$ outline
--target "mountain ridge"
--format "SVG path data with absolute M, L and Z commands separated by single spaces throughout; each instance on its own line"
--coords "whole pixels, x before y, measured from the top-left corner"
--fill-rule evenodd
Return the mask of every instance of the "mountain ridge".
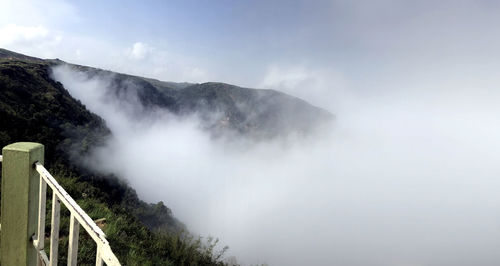
M 141 78 L 127 76 L 115 75 L 112 81 L 113 85 L 109 89 L 114 95 L 125 94 L 135 90 L 138 97 L 144 108 L 160 107 L 180 116 L 187 116 L 195 114 L 201 117 L 203 127 L 215 135 L 220 135 L 227 131 L 257 139 L 273 138 L 294 133 L 305 135 L 314 130 L 322 124 L 334 121 L 334 116 L 328 112 L 312 105 L 301 99 L 273 90 L 244 88 L 229 84 L 217 82 L 211 82 L 191 84 L 180 89 L 167 87 L 157 87 Z
M 102 118 L 89 110 L 80 100 L 75 99 L 61 83 L 53 79 L 53 67 L 66 65 L 89 76 L 106 76 L 110 78 L 109 98 L 126 91 L 136 93 L 146 111 L 160 108 L 179 116 L 199 115 L 205 129 L 216 137 L 228 131 L 257 139 L 268 139 L 292 133 L 306 134 L 322 124 L 333 121 L 333 115 L 302 100 L 277 91 L 250 89 L 218 82 L 196 83 L 174 83 L 113 72 L 90 67 L 68 64 L 58 59 L 42 59 L 0 49 L 0 147 L 23 140 L 45 144 L 46 167 L 93 219 L 105 218 L 110 222 L 104 229 L 114 251 L 124 265 L 224 265 L 222 257 L 226 247 L 219 252 L 214 250 L 216 244 L 211 237 L 206 244 L 192 235 L 182 223 L 175 218 L 167 203 L 147 203 L 138 198 L 136 191 L 116 175 L 98 173 L 78 163 L 79 159 L 89 153 L 92 148 L 104 144 L 113 133 Z M 90 242 L 83 237 L 78 261 L 83 264 L 95 263 L 95 251 Z M 67 234 L 68 220 L 61 219 L 61 235 Z M 67 238 L 61 237 L 61 256 L 65 256 Z
M 219 135 L 228 130 L 258 139 L 272 138 L 285 135 L 290 133 L 307 134 L 322 124 L 330 122 L 336 119 L 334 115 L 299 98 L 275 90 L 247 88 L 220 82 L 191 83 L 185 82 L 180 83 L 164 81 L 127 74 L 81 65 L 67 63 L 58 59 L 43 59 L 27 56 L 0 48 L 0 58 L 15 60 L 28 60 L 46 64 L 51 67 L 66 65 L 73 70 L 83 73 L 90 78 L 104 76 L 111 79 L 111 85 L 108 91 L 116 96 L 132 91 L 136 94 L 145 109 L 159 107 L 181 116 L 196 114 L 203 118 L 203 127 L 209 130 L 215 135 Z M 217 113 L 220 116 L 214 119 L 213 113 Z

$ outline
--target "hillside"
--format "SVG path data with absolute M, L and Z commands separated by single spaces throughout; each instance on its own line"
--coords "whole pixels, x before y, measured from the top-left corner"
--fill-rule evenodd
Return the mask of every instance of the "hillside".
M 72 98 L 62 85 L 53 81 L 50 77 L 51 62 L 37 61 L 12 58 L 0 59 L 0 146 L 20 141 L 30 141 L 44 143 L 46 150 L 46 166 L 61 184 L 93 219 L 106 218 L 107 223 L 104 230 L 115 253 L 124 265 L 218 265 L 222 264 L 212 253 L 202 246 L 203 242 L 198 242 L 197 238 L 182 232 L 187 229 L 172 214 L 169 208 L 161 202 L 154 204 L 145 203 L 138 198 L 135 191 L 116 176 L 103 176 L 82 167 L 75 163 L 79 155 L 85 154 L 91 146 L 100 144 L 110 133 L 102 119 L 91 113 L 78 101 Z M 95 263 L 95 245 L 89 237 L 82 233 L 78 261 L 83 265 Z M 60 261 L 65 261 L 67 247 L 69 219 L 68 213 L 63 208 L 61 223 Z M 50 219 L 50 208 L 48 207 L 48 219 Z M 50 232 L 50 228 L 46 227 L 46 232 Z
M 166 82 L 134 76 L 111 72 L 89 67 L 69 64 L 64 64 L 72 70 L 78 71 L 90 78 L 99 77 L 109 79 L 111 86 L 102 89 L 107 89 L 108 97 L 123 98 L 131 94 L 136 95 L 142 104 L 143 110 L 147 111 L 157 108 L 163 108 L 179 116 L 199 115 L 204 122 L 204 127 L 216 136 L 229 132 L 239 134 L 256 139 L 262 140 L 295 133 L 300 134 L 306 134 L 316 129 L 322 124 L 330 122 L 334 119 L 333 115 L 300 99 L 277 91 L 271 90 L 244 88 L 228 84 L 216 82 L 210 82 L 198 84 Z
M 221 253 L 214 251 L 214 241 L 204 242 L 190 235 L 184 225 L 176 219 L 168 207 L 162 202 L 150 204 L 140 200 L 134 190 L 117 176 L 95 173 L 77 163 L 79 158 L 89 152 L 91 148 L 100 145 L 113 134 L 106 125 L 106 121 L 89 111 L 82 103 L 71 96 L 61 83 L 54 81 L 51 76 L 52 67 L 66 63 L 59 60 L 43 60 L 0 49 L 0 147 L 19 141 L 29 141 L 43 143 L 46 149 L 46 166 L 93 219 L 106 218 L 108 223 L 104 228 L 113 249 L 124 265 L 222 265 Z M 314 107 L 299 99 L 275 91 L 248 89 L 221 83 L 208 83 L 198 84 L 166 82 L 111 72 L 84 66 L 68 65 L 72 68 L 90 76 L 107 75 L 113 80 L 108 97 L 119 97 L 126 91 L 136 93 L 145 111 L 160 108 L 167 110 L 178 116 L 190 115 L 194 113 L 206 118 L 204 127 L 216 136 L 228 131 L 260 139 L 292 133 L 305 134 L 321 123 L 332 120 L 333 116 L 324 110 Z M 94 263 L 92 243 L 83 237 L 79 256 L 81 264 Z M 61 235 L 67 235 L 68 217 L 61 219 L 62 226 Z M 61 256 L 65 256 L 67 240 L 62 236 Z

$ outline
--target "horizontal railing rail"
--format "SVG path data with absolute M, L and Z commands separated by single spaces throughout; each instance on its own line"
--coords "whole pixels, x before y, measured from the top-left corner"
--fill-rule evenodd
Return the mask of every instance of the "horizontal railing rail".
M 53 266 L 58 264 L 58 252 L 60 221 L 60 207 L 61 203 L 69 210 L 70 214 L 69 242 L 68 247 L 68 265 L 72 266 L 77 264 L 79 229 L 81 225 L 96 244 L 97 248 L 96 253 L 96 265 L 121 265 L 111 248 L 105 234 L 101 229 L 76 202 L 65 190 L 47 170 L 38 159 L 31 165 L 26 165 L 25 167 L 33 167 L 34 172 L 30 170 L 24 172 L 29 172 L 28 179 L 36 174 L 35 181 L 38 181 L 35 190 L 38 201 L 37 208 L 29 205 L 29 210 L 35 211 L 36 208 L 37 213 L 32 215 L 37 219 L 35 232 L 29 241 L 31 241 L 36 251 L 36 260 L 38 265 L 49 265 Z M 11 173 L 10 169 L 4 169 L 15 165 L 19 166 L 15 160 L 23 157 L 19 157 L 19 153 L 27 152 L 27 161 L 35 160 L 37 156 L 43 161 L 43 148 L 40 144 L 28 143 L 21 143 L 17 147 L 16 144 L 7 146 L 6 148 L 13 146 L 9 151 L 17 155 L 7 159 L 4 147 L 4 154 L 0 156 L 0 162 L 6 165 L 9 160 L 9 166 L 5 165 L 2 170 L 2 176 L 4 172 Z M 48 256 L 45 251 L 45 224 L 47 184 L 52 191 L 52 205 L 50 239 L 50 250 Z M 9 247 L 10 239 L 17 239 L 16 233 L 12 229 L 4 239 L 0 239 L 1 244 L 2 254 L 8 253 L 7 249 L 15 249 L 15 247 Z M 4 189 L 7 189 L 2 186 L 2 224 L 6 220 L 10 228 L 15 228 L 15 222 L 4 217 L 4 207 L 7 212 L 14 212 L 13 208 L 4 206 Z M 16 264 L 21 261 L 30 261 L 28 257 L 21 260 L 12 255 L 8 259 L 16 262 Z M 30 258 L 30 251 L 25 251 L 23 254 Z M 29 225 L 30 217 L 30 212 L 25 219 Z M 9 180 L 8 185 L 10 185 L 16 180 Z M 27 184 L 32 185 L 33 181 L 28 181 Z M 9 198 L 10 202 L 18 202 Z M 4 238 L 4 231 L 0 236 Z M 35 152 L 40 153 L 41 148 L 41 156 Z M 23 214 L 15 213 L 18 216 Z M 3 259 L 0 263 L 4 264 Z M 18 172 L 23 173 L 20 169 Z
M 52 247 L 53 243 L 58 243 L 60 202 L 62 202 L 70 212 L 70 227 L 69 236 L 68 265 L 75 265 L 77 256 L 79 225 L 81 225 L 97 244 L 97 252 L 96 265 L 100 265 L 104 262 L 108 265 L 120 265 L 118 260 L 112 251 L 103 231 L 97 225 L 73 199 L 45 168 L 43 165 L 37 162 L 35 166 L 42 179 L 40 185 L 40 195 L 44 195 L 47 185 L 53 190 L 52 211 L 52 215 L 51 219 L 52 223 L 51 234 L 51 260 L 57 258 L 57 254 L 53 254 L 53 250 L 56 250 L 55 245 Z M 39 226 L 38 237 L 34 243 L 35 247 L 38 247 L 39 253 L 43 252 L 43 239 L 40 238 L 45 235 L 44 226 Z M 40 213 L 45 211 L 45 200 L 41 200 Z

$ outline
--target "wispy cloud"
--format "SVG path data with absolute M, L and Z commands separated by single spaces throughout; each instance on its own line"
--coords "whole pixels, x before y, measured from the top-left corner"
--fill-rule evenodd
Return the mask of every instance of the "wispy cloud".
M 343 77 L 342 73 L 331 68 L 323 68 L 315 66 L 308 66 L 304 64 L 299 64 L 295 65 L 272 65 L 268 67 L 264 77 L 258 86 L 259 88 L 272 89 L 284 92 L 301 98 L 333 112 L 337 112 L 341 102 L 341 97 L 345 97 L 348 90 L 348 85 L 347 80 Z
M 136 42 L 136 44 L 135 42 L 130 50 L 129 55 L 129 56 L 131 59 L 138 60 L 144 60 L 154 52 L 154 49 L 148 45 L 144 43 L 140 42 Z
M 0 47 L 2 47 L 19 51 L 40 56 L 53 56 L 57 54 L 56 52 L 60 46 L 63 39 L 63 37 L 57 33 L 51 31 L 45 27 L 40 25 L 36 26 L 24 26 L 13 24 L 9 24 L 0 28 Z
M 42 26 L 19 26 L 14 24 L 10 24 L 1 28 L 0 29 L 0 45 L 2 46 L 17 45 L 21 44 L 28 43 L 32 45 L 37 42 L 46 39 L 49 33 L 48 29 Z

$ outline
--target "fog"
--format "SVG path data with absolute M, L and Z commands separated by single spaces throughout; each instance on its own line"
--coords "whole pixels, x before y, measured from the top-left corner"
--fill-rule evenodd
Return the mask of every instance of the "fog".
M 352 94 L 340 89 L 334 96 L 336 105 L 326 105 L 324 99 L 316 99 L 337 116 L 334 126 L 306 138 L 255 142 L 214 139 L 201 128 L 197 116 L 180 119 L 165 111 L 143 112 L 133 93 L 114 99 L 105 92 L 112 76 L 90 77 L 63 67 L 54 68 L 54 77 L 76 98 L 80 100 L 91 110 L 105 119 L 114 136 L 104 147 L 96 149 L 87 161 L 99 170 L 114 173 L 128 181 L 142 199 L 151 202 L 163 201 L 192 232 L 205 236 L 214 236 L 230 247 L 227 257 L 234 256 L 244 265 L 266 263 L 270 265 L 454 265 L 500 265 L 500 168 L 498 164 L 500 145 L 499 96 L 494 87 L 474 83 L 473 79 L 441 83 L 446 77 L 432 82 L 407 84 L 408 90 L 391 90 L 389 81 L 387 90 L 376 95 L 359 93 Z M 400 79 L 393 81 L 393 86 L 402 84 Z M 293 87 L 283 89 L 293 94 Z

